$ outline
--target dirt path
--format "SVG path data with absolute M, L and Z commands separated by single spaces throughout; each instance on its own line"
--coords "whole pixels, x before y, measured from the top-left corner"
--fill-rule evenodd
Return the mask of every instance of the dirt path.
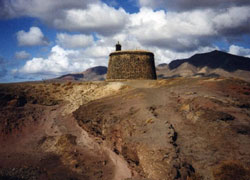
M 98 92 L 99 85 L 87 85 L 85 90 L 84 87 L 78 86 L 71 88 L 71 92 L 67 97 L 65 102 L 58 105 L 52 106 L 33 105 L 28 103 L 21 107 L 19 114 L 17 112 L 17 119 L 12 122 L 20 121 L 20 128 L 12 130 L 6 134 L 2 134 L 0 138 L 1 145 L 0 154 L 0 178 L 7 178 L 40 179 L 91 179 L 95 180 L 98 179 L 116 180 L 130 178 L 131 174 L 130 170 L 127 165 L 127 162 L 106 147 L 99 143 L 84 130 L 80 127 L 71 112 L 76 108 L 82 104 L 88 102 L 93 99 L 97 99 L 119 90 L 121 86 L 119 83 L 112 83 L 105 86 Z M 5 113 L 12 114 L 13 110 L 17 111 L 15 107 L 5 109 Z M 84 92 L 80 95 L 77 93 L 84 90 Z M 19 116 L 24 118 L 19 120 Z M 31 107 L 34 109 L 30 112 Z

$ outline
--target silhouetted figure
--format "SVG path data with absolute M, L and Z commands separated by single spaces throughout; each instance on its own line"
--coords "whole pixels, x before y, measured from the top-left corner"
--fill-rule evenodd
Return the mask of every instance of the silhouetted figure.
M 119 40 L 118 43 L 116 45 L 116 51 L 121 51 L 121 45 L 119 44 Z

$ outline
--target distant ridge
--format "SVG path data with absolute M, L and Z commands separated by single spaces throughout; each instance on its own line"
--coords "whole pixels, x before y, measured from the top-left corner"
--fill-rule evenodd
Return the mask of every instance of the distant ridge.
M 195 66 L 201 68 L 206 66 L 213 69 L 218 68 L 224 69 L 225 70 L 231 72 L 238 70 L 241 70 L 250 71 L 250 58 L 234 55 L 224 52 L 216 50 L 211 52 L 200 54 L 196 54 L 188 59 L 184 59 L 172 61 L 169 65 L 169 69 L 171 70 L 177 68 L 182 64 L 186 62 Z
M 159 79 L 160 78 L 182 77 L 197 76 L 210 76 L 220 77 L 218 76 L 238 78 L 248 81 L 250 81 L 250 58 L 234 55 L 220 51 L 216 50 L 211 52 L 199 54 L 196 54 L 189 58 L 185 59 L 174 60 L 170 64 L 166 65 L 166 64 L 162 65 L 162 64 L 157 67 L 158 71 L 157 71 Z
M 75 73 L 63 75 L 53 80 L 62 80 L 85 81 L 97 81 L 104 80 L 107 72 L 107 67 L 103 66 L 95 66 L 97 67 L 90 68 L 85 71 L 81 73 Z

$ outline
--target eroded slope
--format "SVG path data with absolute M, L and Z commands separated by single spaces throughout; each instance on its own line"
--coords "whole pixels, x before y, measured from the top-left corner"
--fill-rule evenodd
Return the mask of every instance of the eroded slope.
M 163 80 L 146 84 L 131 82 L 127 84 L 137 88 L 125 94 L 113 97 L 109 97 L 92 102 L 80 107 L 74 114 L 80 125 L 93 136 L 98 137 L 99 141 L 105 144 L 118 154 L 126 159 L 135 177 L 155 179 L 222 179 L 229 175 L 229 180 L 237 177 L 237 179 L 249 179 L 250 139 L 250 121 L 249 96 L 250 88 L 249 84 L 243 81 L 222 79 L 179 78 L 170 80 Z M 230 168 L 236 171 L 232 170 L 228 172 Z

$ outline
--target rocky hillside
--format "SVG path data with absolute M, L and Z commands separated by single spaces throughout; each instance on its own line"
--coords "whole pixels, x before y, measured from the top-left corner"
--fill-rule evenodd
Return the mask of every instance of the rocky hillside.
M 201 76 L 209 76 L 216 77 L 220 76 L 225 77 L 231 77 L 238 78 L 250 81 L 250 58 L 243 57 L 230 54 L 220 51 L 216 50 L 208 53 L 197 54 L 187 59 L 176 60 L 172 61 L 169 65 L 165 64 L 160 65 L 157 67 L 158 71 L 158 77 L 161 78 L 178 77 Z
M 185 78 L 179 77 L 168 79 L 149 81 L 98 82 L 72 82 L 0 84 L 0 179 L 15 179 L 28 180 L 32 179 L 89 180 L 189 180 L 250 180 L 250 84 L 241 80 L 224 78 L 198 77 Z

